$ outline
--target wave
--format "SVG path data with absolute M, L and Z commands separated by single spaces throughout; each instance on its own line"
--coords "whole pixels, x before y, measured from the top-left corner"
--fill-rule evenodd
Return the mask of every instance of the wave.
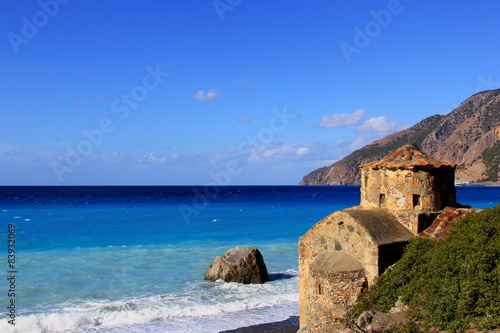
M 40 308 L 18 314 L 15 327 L 11 325 L 3 317 L 0 323 L 0 331 L 13 333 L 78 332 L 155 332 L 154 327 L 163 332 L 201 332 L 211 326 L 214 332 L 224 329 L 229 329 L 276 320 L 282 320 L 297 314 L 297 271 L 288 271 L 274 274 L 286 275 L 287 279 L 279 279 L 260 285 L 244 285 L 237 283 L 212 282 L 194 283 L 181 293 L 130 298 L 117 301 L 103 300 L 92 300 L 68 302 L 44 309 Z

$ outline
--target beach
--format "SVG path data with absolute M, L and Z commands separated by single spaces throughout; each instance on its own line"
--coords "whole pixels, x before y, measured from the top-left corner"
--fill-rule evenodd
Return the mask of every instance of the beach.
M 282 321 L 278 322 L 255 325 L 236 329 L 232 330 L 222 331 L 219 333 L 295 333 L 299 330 L 298 320 L 298 316 L 294 316 Z

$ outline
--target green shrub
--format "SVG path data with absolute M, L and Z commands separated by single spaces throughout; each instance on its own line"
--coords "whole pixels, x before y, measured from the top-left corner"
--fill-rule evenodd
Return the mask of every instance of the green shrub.
M 410 241 L 401 260 L 380 276 L 376 284 L 362 296 L 349 315 L 352 319 L 365 310 L 388 311 L 394 304 L 398 296 L 402 296 L 403 302 L 409 306 L 413 315 L 423 323 L 431 325 L 454 332 L 461 332 L 472 325 L 482 329 L 500 328 L 500 205 L 465 217 L 459 220 L 443 240 L 434 242 L 421 238 L 416 238 Z
M 500 165 L 500 142 L 499 142 L 485 150 L 479 157 L 482 159 L 487 168 L 484 174 L 485 178 L 482 180 L 487 181 L 498 181 L 498 174 L 500 171 L 499 163 Z

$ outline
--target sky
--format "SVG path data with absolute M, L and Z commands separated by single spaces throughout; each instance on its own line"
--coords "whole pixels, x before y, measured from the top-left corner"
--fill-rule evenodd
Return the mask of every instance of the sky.
M 373 141 L 413 125 L 431 115 L 448 113 L 477 91 L 500 88 L 500 2 L 494 0 L 470 1 L 391 0 L 387 1 L 225 0 L 56 0 L 22 1 L 6 0 L 0 15 L 0 185 L 295 185 L 309 172 L 332 163 Z

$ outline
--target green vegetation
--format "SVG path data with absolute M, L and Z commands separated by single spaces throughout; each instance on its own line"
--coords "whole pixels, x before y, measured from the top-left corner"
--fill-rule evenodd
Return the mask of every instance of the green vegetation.
M 485 175 L 485 181 L 498 181 L 498 175 L 500 171 L 500 142 L 497 143 L 484 151 L 480 156 L 487 168 Z
M 481 127 L 484 132 L 491 130 L 500 120 L 500 102 L 491 102 L 485 107 L 487 112 L 480 118 L 480 123 Z
M 413 145 L 417 147 L 420 147 L 424 139 L 431 133 L 439 126 L 442 124 L 442 121 L 437 121 L 437 122 L 421 131 L 416 133 L 416 135 L 411 138 L 412 142 L 412 146 Z
M 403 302 L 409 306 L 413 323 L 418 322 L 420 329 L 425 331 L 427 327 L 433 326 L 453 332 L 462 332 L 472 326 L 482 329 L 500 328 L 500 205 L 465 217 L 457 221 L 453 229 L 440 241 L 431 241 L 421 238 L 411 240 L 402 259 L 381 275 L 375 286 L 361 296 L 360 300 L 348 316 L 354 318 L 366 310 L 388 311 L 394 304 L 398 296 L 402 296 Z

